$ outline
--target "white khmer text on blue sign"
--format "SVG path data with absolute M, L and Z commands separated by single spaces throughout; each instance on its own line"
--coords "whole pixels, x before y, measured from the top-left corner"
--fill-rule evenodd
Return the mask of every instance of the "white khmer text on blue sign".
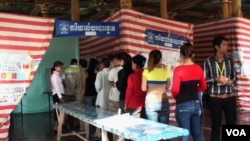
M 145 41 L 149 44 L 161 46 L 166 47 L 174 48 L 179 49 L 184 43 L 188 42 L 188 38 L 186 37 L 171 33 L 167 32 L 163 32 L 150 29 L 146 29 L 145 34 L 146 34 Z
M 104 37 L 111 36 L 111 37 L 118 36 L 120 35 L 119 24 L 118 22 L 79 22 L 60 20 L 56 20 L 56 28 L 55 26 L 56 31 L 56 33 L 55 31 L 56 36 L 100 36 Z

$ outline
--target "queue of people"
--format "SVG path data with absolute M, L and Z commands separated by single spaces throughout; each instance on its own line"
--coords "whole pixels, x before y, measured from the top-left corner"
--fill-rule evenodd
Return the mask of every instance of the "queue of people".
M 148 60 L 143 56 L 139 54 L 132 57 L 131 55 L 125 52 L 119 53 L 115 55 L 104 58 L 99 62 L 96 58 L 91 58 L 87 68 L 87 62 L 84 58 L 79 61 L 80 67 L 78 67 L 76 59 L 72 59 L 70 69 L 66 69 L 63 73 L 62 69 L 63 63 L 59 61 L 55 61 L 52 71 L 51 80 L 54 103 L 58 103 L 63 102 L 63 95 L 70 93 L 76 96 L 75 100 L 79 102 L 115 112 L 119 110 L 123 113 L 129 113 L 133 116 L 167 124 L 169 124 L 170 109 L 169 98 L 166 92 L 169 88 L 176 102 L 175 116 L 179 127 L 185 128 L 189 130 L 189 136 L 182 137 L 182 141 L 204 141 L 202 130 L 201 118 L 203 109 L 199 94 L 204 92 L 209 96 L 208 107 L 210 111 L 212 124 L 211 141 L 220 141 L 220 131 L 222 123 L 222 113 L 225 113 L 226 124 L 236 124 L 237 117 L 236 104 L 236 95 L 234 89 L 237 77 L 234 67 L 233 60 L 228 54 L 228 46 L 227 39 L 221 35 L 213 39 L 214 55 L 205 59 L 203 67 L 194 62 L 194 46 L 190 43 L 183 44 L 180 48 L 180 64 L 174 68 L 173 73 L 170 67 L 162 62 L 162 54 L 160 50 L 152 50 L 149 54 Z M 90 137 L 95 135 L 97 131 L 95 127 L 89 126 Z M 111 133 L 107 133 L 107 140 L 115 140 Z M 56 130 L 58 123 L 55 118 L 55 125 L 54 130 Z M 67 98 L 67 101 L 75 101 L 71 98 Z M 83 124 L 79 127 L 83 128 Z

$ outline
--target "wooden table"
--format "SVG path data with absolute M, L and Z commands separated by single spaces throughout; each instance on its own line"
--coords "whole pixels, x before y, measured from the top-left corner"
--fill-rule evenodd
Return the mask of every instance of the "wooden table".
M 127 114 L 121 115 L 117 115 L 116 113 L 92 106 L 89 106 L 78 103 L 62 103 L 54 106 L 60 112 L 59 117 L 59 126 L 58 130 L 57 141 L 60 141 L 62 136 L 71 135 L 76 135 L 84 140 L 87 140 L 87 138 L 79 135 L 82 134 L 88 134 L 86 133 L 81 133 L 71 132 L 73 133 L 62 135 L 62 122 L 64 119 L 64 115 L 67 114 L 79 119 L 85 122 L 93 125 L 99 128 L 103 131 L 108 131 L 113 133 L 123 138 L 130 139 L 136 141 L 156 141 L 162 139 L 168 139 L 175 138 L 181 136 L 185 136 L 189 134 L 188 130 L 174 126 L 160 123 L 149 120 L 134 117 Z

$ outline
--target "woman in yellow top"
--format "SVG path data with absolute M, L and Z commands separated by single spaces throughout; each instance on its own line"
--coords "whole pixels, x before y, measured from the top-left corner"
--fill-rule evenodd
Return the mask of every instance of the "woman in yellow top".
M 149 55 L 148 66 L 143 72 L 142 85 L 142 90 L 147 92 L 145 103 L 146 117 L 150 120 L 156 121 L 167 124 L 169 123 L 169 117 L 170 109 L 168 99 L 166 92 L 170 85 L 170 81 L 171 73 L 169 68 L 165 66 L 162 62 L 162 53 L 158 50 L 152 50 Z

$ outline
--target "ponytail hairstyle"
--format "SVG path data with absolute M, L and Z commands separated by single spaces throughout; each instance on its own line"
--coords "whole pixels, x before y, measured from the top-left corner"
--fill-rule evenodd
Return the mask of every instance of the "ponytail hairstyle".
M 63 66 L 63 63 L 60 61 L 55 61 L 52 68 L 51 69 L 51 73 L 52 75 L 54 70 L 55 72 L 55 68 L 59 66 Z
M 140 69 L 144 67 L 146 60 L 147 59 L 143 56 L 139 54 L 137 55 L 135 55 L 132 59 L 133 63 L 134 63 L 138 66 L 136 67 Z
M 148 70 L 149 72 L 152 71 L 155 66 L 159 63 L 160 63 L 160 62 L 162 58 L 162 54 L 160 50 L 152 50 L 149 55 L 148 64 L 147 63 L 148 67 Z
M 180 51 L 181 55 L 185 58 L 192 58 L 193 60 L 194 54 L 194 49 L 192 44 L 188 42 L 188 43 L 183 44 L 180 49 Z

